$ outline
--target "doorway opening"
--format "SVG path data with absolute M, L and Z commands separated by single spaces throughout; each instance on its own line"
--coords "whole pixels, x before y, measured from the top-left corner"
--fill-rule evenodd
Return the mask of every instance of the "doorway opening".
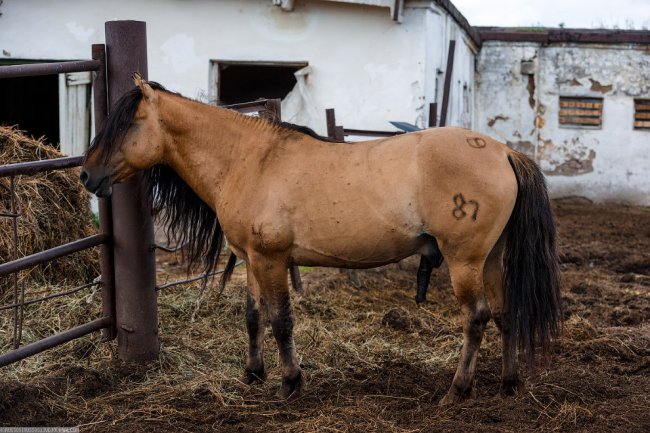
M 19 129 L 26 131 L 28 135 L 37 138 L 43 137 L 45 142 L 57 147 L 60 140 L 59 119 L 59 78 L 55 75 L 45 76 L 24 77 L 0 79 L 0 125 L 11 126 L 17 125 Z
M 251 62 L 215 60 L 211 62 L 211 81 L 212 99 L 219 105 L 226 105 L 252 101 L 259 99 L 283 99 L 294 87 L 297 81 L 293 73 L 307 66 L 308 62 Z

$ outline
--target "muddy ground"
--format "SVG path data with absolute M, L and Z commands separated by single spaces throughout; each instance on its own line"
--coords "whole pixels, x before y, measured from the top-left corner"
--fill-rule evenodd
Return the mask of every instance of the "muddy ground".
M 580 199 L 565 199 L 553 203 L 559 229 L 565 311 L 564 334 L 550 365 L 524 374 L 526 388 L 513 398 L 500 398 L 500 349 L 498 332 L 490 322 L 480 355 L 477 374 L 478 397 L 456 406 L 439 407 L 437 403 L 450 385 L 462 342 L 457 307 L 444 266 L 434 274 L 427 304 L 419 307 L 414 303 L 416 259 L 359 274 L 360 284 L 351 284 L 349 274 L 330 269 L 302 269 L 306 295 L 291 295 L 296 318 L 295 338 L 306 381 L 303 394 L 292 402 L 278 401 L 274 396 L 279 384 L 276 348 L 269 332 L 266 339 L 267 383 L 251 387 L 240 383 L 246 349 L 243 266 L 238 268 L 234 280 L 221 296 L 211 289 L 197 307 L 198 285 L 164 289 L 159 298 L 162 351 L 159 361 L 143 367 L 113 361 L 114 344 L 98 343 L 98 336 L 85 338 L 0 370 L 0 426 L 80 426 L 83 432 L 185 431 L 288 431 L 503 432 L 548 431 L 595 432 L 650 432 L 650 209 L 610 205 L 595 205 Z M 159 283 L 176 278 L 183 267 L 173 255 L 159 255 Z

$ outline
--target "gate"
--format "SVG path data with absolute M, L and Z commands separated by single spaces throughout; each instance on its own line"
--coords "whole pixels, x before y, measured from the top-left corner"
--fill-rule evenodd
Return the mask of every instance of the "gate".
M 11 305 L 0 306 L 0 310 L 13 310 L 13 350 L 0 356 L 0 367 L 102 329 L 104 341 L 118 339 L 118 357 L 127 361 L 144 361 L 158 358 L 159 349 L 156 299 L 153 224 L 141 176 L 135 176 L 125 183 L 115 186 L 112 198 L 99 200 L 100 233 L 89 237 L 21 258 L 16 258 L 17 222 L 20 217 L 15 191 L 16 176 L 31 175 L 44 171 L 61 170 L 82 165 L 83 157 L 68 157 L 47 160 L 19 163 L 0 166 L 0 177 L 8 177 L 11 208 L 0 210 L 0 217 L 12 219 L 14 250 L 13 260 L 0 265 L 0 277 L 12 279 L 13 301 Z M 0 67 L 0 78 L 18 77 L 89 71 L 95 73 L 92 84 L 96 133 L 102 126 L 111 107 L 124 92 L 133 87 L 132 74 L 138 71 L 142 77 L 147 78 L 146 36 L 146 23 L 134 21 L 112 21 L 105 24 L 106 44 L 92 45 L 92 60 L 7 66 Z M 24 306 L 63 296 L 97 285 L 101 285 L 102 317 L 27 345 L 20 346 Z M 23 289 L 19 290 L 17 276 L 19 271 L 96 246 L 100 246 L 100 281 L 86 284 L 57 294 L 25 301 Z

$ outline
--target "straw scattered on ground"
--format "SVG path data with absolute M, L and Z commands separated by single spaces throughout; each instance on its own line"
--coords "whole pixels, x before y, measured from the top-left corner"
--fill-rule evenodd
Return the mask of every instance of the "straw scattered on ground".
M 414 301 L 417 260 L 359 273 L 360 285 L 351 285 L 348 274 L 332 269 L 303 270 L 306 295 L 292 293 L 297 351 L 307 379 L 302 397 L 290 402 L 280 401 L 274 396 L 280 382 L 276 345 L 269 332 L 266 339 L 266 363 L 269 376 L 267 383 L 249 387 L 240 382 L 247 343 L 245 328 L 245 270 L 239 266 L 232 282 L 221 296 L 214 289 L 207 294 L 193 323 L 191 319 L 200 285 L 170 288 L 159 295 L 161 359 L 146 366 L 130 365 L 113 360 L 114 343 L 99 343 L 97 335 L 77 340 L 0 371 L 0 425 L 80 426 L 83 432 L 211 431 L 326 432 L 417 432 L 421 431 L 464 432 L 644 432 L 650 430 L 650 230 L 650 209 L 562 200 L 554 203 L 559 225 L 566 318 L 563 337 L 550 366 L 525 375 L 526 388 L 515 397 L 500 398 L 500 337 L 493 324 L 489 324 L 480 354 L 477 374 L 478 398 L 448 408 L 436 405 L 451 382 L 462 342 L 458 311 L 444 266 L 434 273 L 428 302 L 419 308 Z M 185 267 L 174 254 L 158 255 L 159 283 L 183 276 Z M 61 320 L 71 322 L 92 313 L 86 294 L 69 301 L 70 314 Z M 45 321 L 55 321 L 52 314 Z

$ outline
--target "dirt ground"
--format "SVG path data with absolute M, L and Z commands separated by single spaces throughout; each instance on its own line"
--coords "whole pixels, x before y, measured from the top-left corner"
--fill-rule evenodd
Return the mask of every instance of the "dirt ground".
M 414 257 L 401 264 L 359 273 L 359 284 L 353 286 L 348 273 L 332 269 L 302 269 L 306 295 L 292 294 L 296 325 L 296 343 L 306 380 L 303 395 L 290 402 L 275 399 L 279 382 L 276 347 L 269 331 L 267 335 L 266 363 L 269 377 L 265 384 L 249 387 L 240 382 L 246 348 L 243 265 L 238 268 L 233 281 L 221 296 L 211 289 L 197 308 L 198 285 L 164 289 L 159 297 L 161 348 L 160 360 L 143 367 L 113 361 L 114 344 L 98 343 L 98 336 L 87 337 L 0 370 L 0 426 L 80 426 L 82 432 L 215 431 L 359 432 L 380 431 L 411 432 L 514 432 L 537 431 L 602 432 L 650 432 L 650 209 L 615 205 L 595 205 L 581 199 L 564 199 L 553 203 L 559 227 L 565 311 L 564 333 L 550 366 L 524 373 L 525 389 L 514 397 L 500 398 L 500 337 L 492 322 L 488 327 L 479 358 L 477 375 L 478 397 L 453 407 L 437 406 L 451 382 L 462 342 L 457 307 L 444 265 L 434 273 L 427 303 L 418 307 L 414 302 L 417 261 Z M 175 279 L 183 270 L 176 257 L 168 254 L 159 256 L 159 283 Z

